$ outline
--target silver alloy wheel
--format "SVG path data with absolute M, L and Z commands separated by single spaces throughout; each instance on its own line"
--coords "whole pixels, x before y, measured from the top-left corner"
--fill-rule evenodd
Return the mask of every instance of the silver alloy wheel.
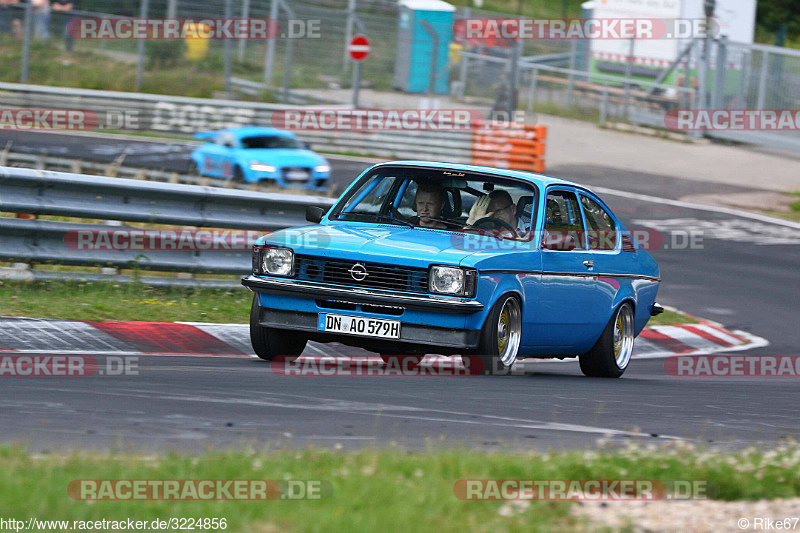
M 614 321 L 613 338 L 613 342 L 614 356 L 617 367 L 622 370 L 626 368 L 629 363 L 631 357 L 634 341 L 634 323 L 632 311 L 629 305 L 622 305 L 618 311 Z
M 497 345 L 499 357 L 502 364 L 506 367 L 510 367 L 516 360 L 521 339 L 521 317 L 520 304 L 516 298 L 510 297 L 505 302 L 498 317 L 497 328 Z

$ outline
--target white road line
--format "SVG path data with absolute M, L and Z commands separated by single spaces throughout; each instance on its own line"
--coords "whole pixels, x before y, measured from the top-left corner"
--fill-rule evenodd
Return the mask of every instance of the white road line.
M 310 399 L 320 402 L 316 404 L 302 403 L 284 403 L 279 401 L 257 400 L 246 398 L 213 398 L 205 396 L 155 395 L 151 390 L 145 397 L 163 400 L 256 406 L 263 407 L 344 413 L 382 418 L 402 418 L 423 421 L 443 422 L 473 425 L 504 427 L 512 427 L 524 429 L 541 429 L 568 432 L 637 437 L 648 437 L 671 440 L 683 440 L 678 436 L 660 435 L 652 437 L 648 431 L 638 432 L 584 425 L 541 421 L 476 413 L 412 407 L 402 405 L 380 404 L 304 396 L 306 400 Z M 101 391 L 96 394 L 110 396 L 142 396 L 121 391 Z M 431 413 L 431 415 L 414 415 L 413 412 L 422 413 Z M 299 439 L 303 435 L 294 435 Z M 451 417 L 464 417 L 465 419 Z
M 669 205 L 691 209 L 727 214 L 735 216 L 793 228 L 800 229 L 800 223 L 760 214 L 748 212 L 738 209 L 707 205 L 664 198 L 625 191 L 598 186 L 588 187 L 598 193 L 606 194 L 644 201 L 658 204 Z

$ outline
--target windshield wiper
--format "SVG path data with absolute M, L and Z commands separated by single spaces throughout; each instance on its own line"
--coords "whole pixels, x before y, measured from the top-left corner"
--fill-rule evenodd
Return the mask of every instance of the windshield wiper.
M 410 228 L 416 227 L 411 223 L 407 221 L 397 218 L 385 215 L 375 215 L 376 220 L 381 220 L 391 222 L 395 222 L 406 226 Z
M 339 213 L 336 218 L 340 219 L 352 216 L 363 217 L 374 219 L 375 221 L 382 222 L 396 223 L 411 228 L 415 227 L 414 225 L 404 220 L 397 218 L 391 217 L 386 215 L 382 215 L 371 213 L 349 212 L 344 213 Z

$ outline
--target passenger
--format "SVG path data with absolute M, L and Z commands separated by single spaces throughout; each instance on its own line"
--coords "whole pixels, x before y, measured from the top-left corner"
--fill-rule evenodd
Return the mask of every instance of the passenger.
M 467 220 L 467 227 L 471 226 L 481 219 L 489 217 L 495 218 L 504 222 L 516 230 L 517 235 L 523 235 L 529 231 L 524 220 L 517 216 L 517 209 L 510 194 L 504 190 L 496 190 L 477 199 L 470 210 L 469 216 Z M 507 229 L 503 225 L 494 229 Z
M 447 225 L 437 219 L 441 218 L 445 202 L 445 193 L 439 185 L 427 184 L 419 184 L 416 192 L 415 203 L 419 226 L 425 228 L 446 229 Z

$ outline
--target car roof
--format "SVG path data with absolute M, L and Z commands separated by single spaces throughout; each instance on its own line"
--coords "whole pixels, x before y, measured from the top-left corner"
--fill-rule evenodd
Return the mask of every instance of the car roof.
M 478 172 L 495 175 L 502 177 L 510 177 L 523 179 L 543 188 L 552 185 L 566 185 L 586 189 L 585 187 L 570 181 L 542 174 L 527 171 L 507 169 L 478 165 L 429 161 L 405 160 L 401 161 L 388 161 L 379 165 L 385 165 L 398 166 L 421 167 L 469 172 Z
M 293 138 L 297 136 L 292 132 L 273 128 L 254 126 L 244 126 L 246 127 L 230 128 L 219 131 L 230 133 L 239 138 L 243 138 L 253 136 L 272 136 L 289 137 Z

